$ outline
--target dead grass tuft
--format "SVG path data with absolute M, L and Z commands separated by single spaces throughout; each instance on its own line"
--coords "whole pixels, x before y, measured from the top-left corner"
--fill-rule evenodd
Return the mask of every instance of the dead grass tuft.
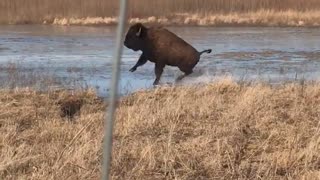
M 114 145 L 112 171 L 113 179 L 300 179 L 316 179 L 320 174 L 320 158 L 319 154 L 320 132 L 319 128 L 320 106 L 320 85 L 316 83 L 296 84 L 285 84 L 274 87 L 267 84 L 239 84 L 227 79 L 215 83 L 194 87 L 163 87 L 151 90 L 138 92 L 123 98 L 119 103 L 114 135 Z M 100 171 L 102 152 L 103 121 L 105 106 L 95 95 L 92 91 L 75 93 L 77 97 L 84 100 L 80 115 L 74 117 L 74 121 L 63 121 L 59 114 L 60 110 L 56 102 L 69 96 L 69 92 L 49 93 L 38 93 L 34 91 L 25 89 L 19 89 L 15 91 L 1 91 L 0 100 L 0 179 L 96 179 L 100 177 Z
M 80 95 L 78 95 L 70 94 L 69 96 L 62 99 L 58 101 L 58 106 L 59 104 L 61 112 L 60 115 L 62 117 L 67 117 L 70 119 L 71 119 L 75 116 L 74 115 L 79 113 L 82 107 L 85 102 L 84 97 Z

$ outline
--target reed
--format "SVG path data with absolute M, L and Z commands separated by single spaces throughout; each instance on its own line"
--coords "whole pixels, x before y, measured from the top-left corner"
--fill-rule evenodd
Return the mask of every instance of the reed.
M 129 0 L 129 17 L 133 18 L 164 17 L 169 18 L 179 13 L 198 14 L 203 16 L 208 15 L 218 15 L 223 16 L 231 14 L 253 14 L 260 11 L 281 12 L 291 11 L 299 14 L 317 11 L 318 15 L 320 8 L 320 1 L 316 0 L 284 0 L 280 1 L 276 0 L 264 0 L 260 1 L 252 0 L 196 0 L 163 0 L 159 1 L 155 0 Z M 0 0 L 0 22 L 5 24 L 9 23 L 13 24 L 30 23 L 53 23 L 56 18 L 60 19 L 64 18 L 68 19 L 73 18 L 78 19 L 90 17 L 103 18 L 108 17 L 108 18 L 116 16 L 119 8 L 117 0 L 57 0 L 53 1 L 49 0 Z

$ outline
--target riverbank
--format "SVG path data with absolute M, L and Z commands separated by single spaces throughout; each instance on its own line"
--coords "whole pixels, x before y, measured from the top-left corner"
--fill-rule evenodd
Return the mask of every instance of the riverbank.
M 320 11 L 303 12 L 293 11 L 267 11 L 263 10 L 258 12 L 246 13 L 215 14 L 192 14 L 184 13 L 172 15 L 167 17 L 165 16 L 158 17 L 154 16 L 143 18 L 129 18 L 128 22 L 129 24 L 140 23 L 151 25 L 179 26 L 203 26 L 226 27 L 230 26 L 235 27 L 241 26 L 250 27 L 320 27 Z M 42 24 L 64 25 L 84 25 L 88 26 L 97 25 L 115 25 L 118 21 L 116 17 L 87 17 L 85 18 L 56 18 L 49 20 L 45 20 Z
M 283 1 L 267 0 L 260 1 L 252 0 L 244 0 L 240 1 L 236 0 L 178 0 L 174 1 L 168 0 L 157 1 L 153 0 L 128 0 L 128 16 L 131 21 L 141 20 L 154 23 L 155 22 L 165 25 L 169 24 L 174 25 L 178 24 L 187 25 L 236 26 L 244 25 L 257 26 L 319 26 L 320 2 L 317 0 L 281 0 Z M 56 22 L 58 24 L 63 24 L 68 20 L 70 23 L 83 24 L 87 25 L 92 24 L 108 25 L 113 23 L 114 19 L 113 17 L 117 17 L 119 12 L 119 1 L 113 0 L 66 0 L 62 1 L 40 0 L 31 0 L 23 2 L 20 0 L 2 0 L 0 3 L 0 24 L 39 24 Z
M 117 119 L 115 123 L 113 161 L 112 173 L 113 179 L 161 179 L 166 177 L 170 179 L 193 179 L 201 177 L 205 179 L 216 178 L 235 179 L 239 178 L 250 179 L 262 178 L 269 179 L 282 178 L 305 179 L 311 179 L 319 176 L 319 146 L 320 84 L 304 82 L 293 84 L 284 84 L 272 87 L 268 84 L 254 83 L 236 83 L 228 79 L 224 79 L 214 83 L 198 86 L 166 87 L 137 92 L 121 99 L 117 113 Z M 102 152 L 101 145 L 102 141 L 105 106 L 92 90 L 78 92 L 74 90 L 72 98 L 76 100 L 82 99 L 81 110 L 70 120 L 66 117 L 61 117 L 61 104 L 69 99 L 72 93 L 65 91 L 39 92 L 24 88 L 25 89 L 1 90 L 0 97 L 0 179 L 62 179 L 97 179 L 100 175 Z

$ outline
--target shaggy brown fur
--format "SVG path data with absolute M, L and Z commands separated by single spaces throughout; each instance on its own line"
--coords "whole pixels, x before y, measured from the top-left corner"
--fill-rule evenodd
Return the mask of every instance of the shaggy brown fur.
M 193 69 L 199 61 L 201 54 L 205 52 L 207 53 L 211 53 L 212 49 L 209 49 L 199 52 L 192 46 L 182 39 L 173 33 L 166 29 L 161 27 L 152 27 L 148 28 L 144 26 L 140 22 L 131 26 L 128 31 L 125 38 L 124 44 L 126 47 L 135 51 L 141 50 L 142 54 L 139 59 L 137 63 L 129 71 L 133 72 L 140 66 L 144 65 L 148 60 L 155 63 L 155 70 L 156 78 L 153 84 L 156 85 L 158 84 L 163 70 L 166 65 L 179 67 L 178 68 L 185 74 L 178 77 L 177 80 L 180 80 L 193 72 Z

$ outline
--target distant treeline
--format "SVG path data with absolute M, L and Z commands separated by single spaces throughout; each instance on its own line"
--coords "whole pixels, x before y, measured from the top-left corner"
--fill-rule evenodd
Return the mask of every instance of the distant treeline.
M 128 14 L 130 18 L 144 18 L 153 16 L 157 17 L 168 17 L 173 16 L 178 13 L 182 13 L 206 15 L 211 15 L 215 14 L 224 15 L 238 13 L 247 13 L 261 11 L 260 10 L 277 12 L 286 11 L 292 11 L 301 13 L 305 13 L 309 11 L 320 11 L 320 0 L 129 0 L 129 10 Z M 13 23 L 42 23 L 45 21 L 48 23 L 53 23 L 56 18 L 76 18 L 99 17 L 112 17 L 117 16 L 119 8 L 119 0 L 0 0 L 0 23 L 4 24 Z

